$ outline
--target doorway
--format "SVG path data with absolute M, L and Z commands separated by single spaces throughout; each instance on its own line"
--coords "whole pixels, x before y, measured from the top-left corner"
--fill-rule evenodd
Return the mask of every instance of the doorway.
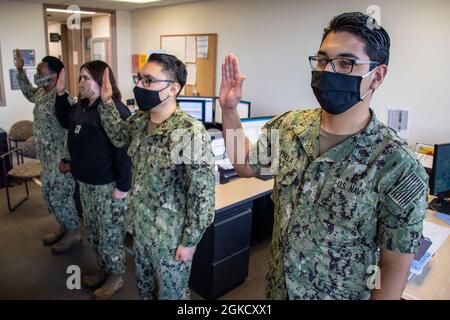
M 59 5 L 47 4 L 43 4 L 45 32 L 46 34 L 46 46 L 47 54 L 53 56 L 57 57 L 62 60 L 65 66 L 66 74 L 66 86 L 71 96 L 78 96 L 78 83 L 80 66 L 87 62 L 94 60 L 101 60 L 110 65 L 114 73 L 117 74 L 116 53 L 116 15 L 114 10 L 82 7 L 75 11 L 73 7 L 67 7 Z

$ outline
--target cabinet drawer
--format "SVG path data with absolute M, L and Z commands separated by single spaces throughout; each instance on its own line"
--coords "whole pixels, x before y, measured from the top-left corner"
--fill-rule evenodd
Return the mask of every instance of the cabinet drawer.
M 241 250 L 250 246 L 251 235 L 252 213 L 252 209 L 246 209 L 245 211 L 220 222 L 214 224 L 214 239 L 213 258 L 213 262 L 216 262 Z
M 250 249 L 248 247 L 230 256 L 225 259 L 218 262 L 213 265 L 213 283 L 212 298 L 216 298 L 234 288 L 244 282 L 246 277 L 248 276 L 249 258 Z

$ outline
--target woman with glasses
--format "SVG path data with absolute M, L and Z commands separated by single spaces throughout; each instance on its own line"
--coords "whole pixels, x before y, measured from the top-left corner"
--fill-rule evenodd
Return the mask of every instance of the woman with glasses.
M 101 103 L 100 90 L 102 83 L 104 70 L 109 67 L 105 62 L 97 60 L 85 63 L 80 69 L 78 102 L 74 104 L 65 90 L 64 68 L 59 77 L 57 85 L 56 114 L 61 125 L 68 130 L 67 143 L 70 159 L 63 159 L 60 165 L 60 170 L 66 172 L 70 170 L 80 185 L 80 196 L 82 204 L 85 230 L 89 242 L 97 255 L 97 262 L 100 269 L 97 273 L 83 277 L 82 282 L 87 287 L 96 287 L 103 285 L 93 293 L 95 299 L 108 299 L 124 285 L 122 275 L 125 271 L 125 254 L 124 250 L 126 202 L 126 198 L 131 186 L 131 161 L 125 148 L 119 149 L 113 146 L 101 124 L 98 109 Z M 112 87 L 115 105 L 123 120 L 130 116 L 130 112 L 124 104 L 120 101 L 121 95 L 115 83 L 114 75 L 110 71 L 109 76 Z

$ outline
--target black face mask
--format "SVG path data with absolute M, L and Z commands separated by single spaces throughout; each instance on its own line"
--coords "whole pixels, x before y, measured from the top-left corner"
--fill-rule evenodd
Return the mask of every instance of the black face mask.
M 366 97 L 370 90 L 361 98 L 360 89 L 362 80 L 375 70 L 375 69 L 363 76 L 357 76 L 341 74 L 333 72 L 321 71 L 312 71 L 312 75 L 311 86 L 316 97 L 322 108 L 327 112 L 334 115 L 342 114 L 354 106 Z
M 139 109 L 143 111 L 148 111 L 154 108 L 169 98 L 169 94 L 164 100 L 161 100 L 159 96 L 159 92 L 168 88 L 169 87 L 166 87 L 160 90 L 149 90 L 135 86 L 133 90 L 135 98 L 137 104 Z

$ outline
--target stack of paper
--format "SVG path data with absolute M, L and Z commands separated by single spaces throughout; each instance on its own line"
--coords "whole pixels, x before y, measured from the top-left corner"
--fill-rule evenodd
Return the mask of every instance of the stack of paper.
M 428 262 L 432 257 L 438 250 L 439 248 L 445 241 L 450 234 L 450 228 L 441 226 L 424 220 L 423 234 L 424 238 L 428 238 L 431 244 L 424 255 L 418 260 L 413 260 L 410 270 L 411 274 L 420 275 Z

